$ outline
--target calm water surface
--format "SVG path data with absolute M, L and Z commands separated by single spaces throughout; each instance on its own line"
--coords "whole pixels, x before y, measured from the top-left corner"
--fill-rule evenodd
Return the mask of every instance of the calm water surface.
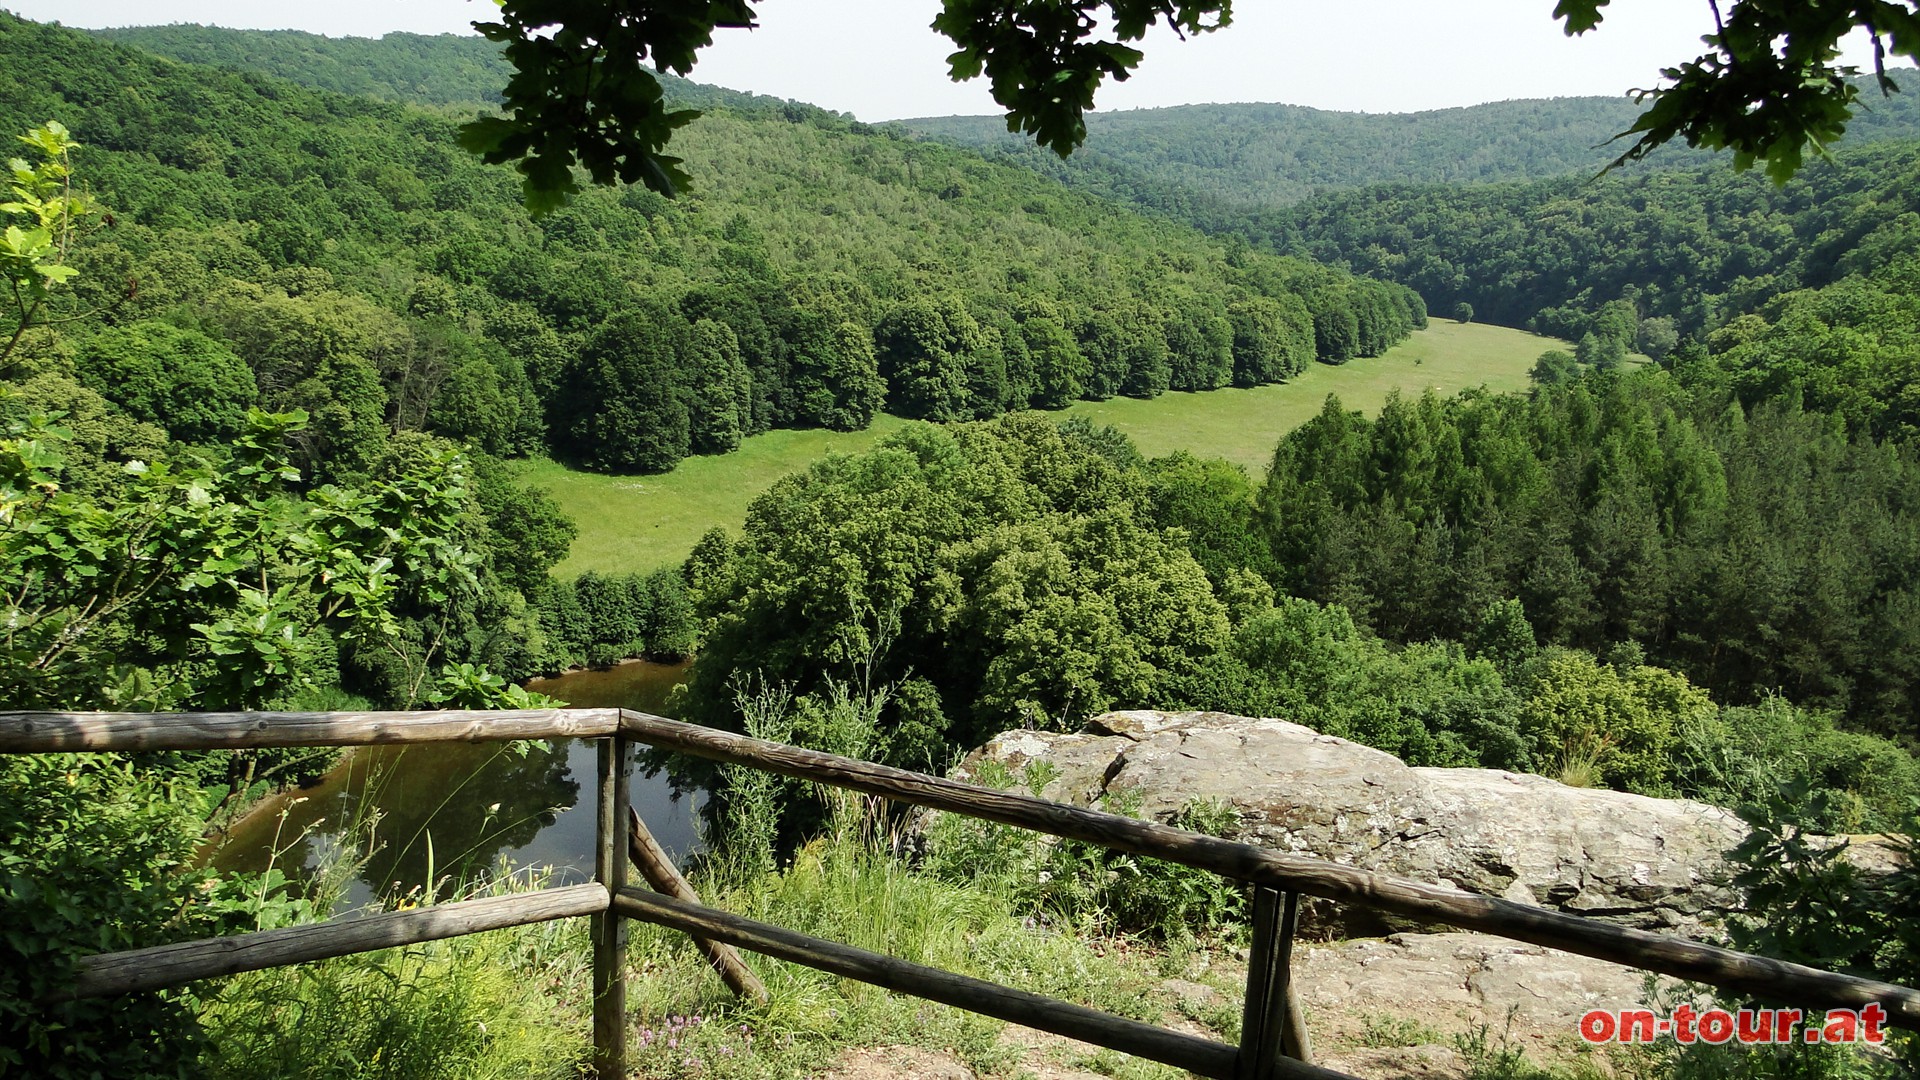
M 524 757 L 499 744 L 431 744 L 357 748 L 316 785 L 270 798 L 237 825 L 208 861 L 223 869 L 263 870 L 272 864 L 293 875 L 310 876 L 366 832 L 370 814 L 375 851 L 348 886 L 343 907 L 360 907 L 380 895 L 403 893 L 428 881 L 490 868 L 502 856 L 514 867 L 551 867 L 555 885 L 592 879 L 596 743 L 587 739 L 536 743 Z M 582 671 L 528 683 L 528 688 L 580 707 L 626 707 L 667 715 L 667 696 L 684 678 L 687 666 L 631 662 L 603 671 Z M 699 847 L 695 827 L 703 792 L 673 792 L 664 773 L 636 774 L 631 783 L 632 802 L 662 845 L 677 856 Z

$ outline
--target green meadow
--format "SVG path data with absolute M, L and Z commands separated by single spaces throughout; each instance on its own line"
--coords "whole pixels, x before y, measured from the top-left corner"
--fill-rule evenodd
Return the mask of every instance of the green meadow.
M 1542 351 L 1566 344 L 1519 330 L 1482 324 L 1462 324 L 1435 318 L 1430 326 L 1380 357 L 1356 360 L 1343 366 L 1314 365 L 1289 384 L 1164 395 L 1152 400 L 1123 399 L 1078 403 L 1061 413 L 1082 415 L 1127 433 L 1149 457 L 1183 451 L 1231 460 L 1258 474 L 1281 436 L 1318 412 L 1329 394 L 1351 408 L 1374 412 L 1391 392 L 1448 394 L 1479 385 L 1499 392 L 1527 387 L 1527 372 Z M 687 458 L 669 474 L 616 477 L 572 470 L 550 461 L 530 461 L 523 472 L 528 484 L 548 489 L 579 525 L 579 535 L 557 574 L 568 578 L 587 571 L 616 572 L 647 571 L 682 560 L 705 531 L 717 525 L 738 530 L 751 500 L 783 476 L 831 453 L 858 454 L 908 422 L 882 414 L 867 431 L 781 430 L 754 436 L 729 455 Z
M 1505 327 L 1437 319 L 1380 357 L 1355 360 L 1340 366 L 1314 364 L 1290 382 L 1248 389 L 1228 388 L 1205 392 L 1167 393 L 1150 400 L 1127 398 L 1077 402 L 1063 412 L 1123 430 L 1149 458 L 1180 451 L 1232 461 L 1257 474 L 1264 473 L 1279 438 L 1318 413 L 1329 395 L 1337 396 L 1344 406 L 1373 414 L 1394 390 L 1415 396 L 1429 389 L 1442 396 L 1479 385 L 1500 392 L 1527 388 L 1528 372 L 1544 350 L 1570 347 L 1564 342 Z

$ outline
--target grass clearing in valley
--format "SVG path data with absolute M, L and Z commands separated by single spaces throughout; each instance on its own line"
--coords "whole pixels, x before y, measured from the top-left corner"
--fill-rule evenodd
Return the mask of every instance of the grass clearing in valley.
M 1063 412 L 1123 430 L 1149 458 L 1184 450 L 1201 457 L 1218 457 L 1240 464 L 1255 476 L 1263 474 L 1281 437 L 1319 413 L 1328 394 L 1337 396 L 1344 405 L 1373 415 L 1394 390 L 1415 397 L 1429 389 L 1444 396 L 1479 385 L 1500 393 L 1529 387 L 1528 373 L 1543 351 L 1572 348 L 1561 341 L 1510 328 L 1433 318 L 1429 326 L 1379 357 L 1357 359 L 1340 366 L 1315 364 L 1288 383 L 1246 389 L 1228 388 L 1205 392 L 1168 393 L 1154 399 L 1116 398 L 1101 402 L 1077 402 Z
M 1499 326 L 1437 320 L 1381 357 L 1358 359 L 1339 367 L 1316 364 L 1287 384 L 1193 393 L 1168 393 L 1151 400 L 1127 399 L 1077 403 L 1057 416 L 1080 415 L 1126 432 L 1149 457 L 1180 451 L 1235 461 L 1256 475 L 1263 471 L 1280 437 L 1317 413 L 1330 393 L 1347 405 L 1372 414 L 1392 392 L 1449 394 L 1477 385 L 1504 392 L 1529 386 L 1527 373 L 1543 350 L 1569 347 L 1557 340 Z M 715 525 L 738 531 L 751 501 L 781 477 L 831 453 L 858 454 L 909 422 L 882 414 L 867 431 L 779 430 L 748 438 L 734 454 L 686 458 L 671 472 L 659 475 L 612 476 L 572 470 L 551 461 L 530 461 L 522 474 L 529 484 L 548 489 L 580 527 L 569 557 L 555 569 L 568 579 L 587 571 L 614 573 L 646 572 L 682 561 L 702 534 Z
M 580 528 L 568 558 L 556 568 L 556 575 L 568 579 L 588 571 L 613 573 L 646 572 L 683 561 L 701 535 L 717 524 L 736 531 L 743 525 L 749 503 L 783 476 L 831 453 L 857 454 L 909 422 L 883 414 L 865 431 L 848 433 L 823 430 L 777 430 L 749 438 L 733 454 L 687 457 L 671 472 L 658 475 L 607 475 L 571 469 L 549 460 L 527 462 L 522 476 L 530 485 L 548 489 Z

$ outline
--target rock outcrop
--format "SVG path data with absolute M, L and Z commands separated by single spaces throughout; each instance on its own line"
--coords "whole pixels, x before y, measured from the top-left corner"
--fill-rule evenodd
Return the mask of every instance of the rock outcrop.
M 1193 799 L 1220 799 L 1236 810 L 1240 824 L 1232 839 L 1650 929 L 1689 928 L 1734 902 L 1719 880 L 1723 854 L 1747 832 L 1735 814 L 1704 804 L 1568 786 L 1540 777 L 1495 770 L 1410 767 L 1392 755 L 1284 721 L 1202 713 L 1117 712 L 1098 717 L 1077 735 L 1019 731 L 1000 734 L 961 765 L 960 776 L 989 758 L 1020 774 L 1031 761 L 1046 761 L 1055 772 L 1042 794 L 1061 801 L 1088 806 L 1109 792 L 1127 790 L 1139 799 L 1140 814 L 1165 819 Z M 1322 908 L 1316 913 L 1323 928 L 1363 935 L 1404 928 L 1372 913 Z

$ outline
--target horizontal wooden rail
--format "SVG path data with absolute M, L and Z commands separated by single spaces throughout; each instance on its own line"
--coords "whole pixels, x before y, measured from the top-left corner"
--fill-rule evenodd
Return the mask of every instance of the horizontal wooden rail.
M 630 736 L 654 746 L 1096 844 L 1116 850 L 1165 859 L 1252 883 L 1392 912 L 1418 920 L 1480 931 L 1804 1007 L 1853 1008 L 1879 1002 L 1893 1026 L 1920 1031 L 1920 991 L 1618 926 L 1587 918 L 1229 841 L 1171 827 L 752 738 L 622 709 L 621 728 Z
M 1234 1047 L 981 980 L 913 963 L 647 891 L 625 887 L 613 897 L 615 913 L 900 992 L 1128 1053 L 1222 1080 L 1232 1079 L 1238 1054 Z M 1273 1075 L 1288 1080 L 1353 1080 L 1344 1074 L 1283 1060 Z
M 280 712 L 209 713 L 86 713 L 0 712 L 0 753 L 97 751 L 197 750 L 438 742 L 472 742 L 610 736 L 618 730 L 617 709 L 546 709 L 542 710 L 468 710 L 344 713 Z
M 71 998 L 101 997 L 177 985 L 200 979 L 298 963 L 606 911 L 610 892 L 598 883 L 462 901 L 362 917 L 92 956 L 82 959 Z

